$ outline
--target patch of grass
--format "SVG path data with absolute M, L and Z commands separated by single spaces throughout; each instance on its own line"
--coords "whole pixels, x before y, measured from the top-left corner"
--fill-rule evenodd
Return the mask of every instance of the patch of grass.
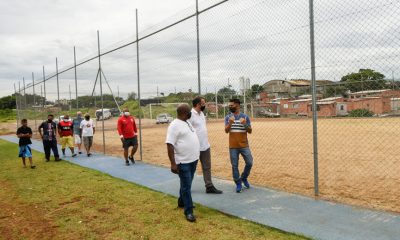
M 198 223 L 190 223 L 185 220 L 181 209 L 176 209 L 177 202 L 176 198 L 109 176 L 100 172 L 80 167 L 64 161 L 58 162 L 43 162 L 43 154 L 33 151 L 34 159 L 37 169 L 22 168 L 21 160 L 17 158 L 17 145 L 0 140 L 0 150 L 2 154 L 0 162 L 0 238 L 9 239 L 154 239 L 303 239 L 306 238 L 291 234 L 226 215 L 214 210 L 198 205 L 195 212 L 198 217 Z

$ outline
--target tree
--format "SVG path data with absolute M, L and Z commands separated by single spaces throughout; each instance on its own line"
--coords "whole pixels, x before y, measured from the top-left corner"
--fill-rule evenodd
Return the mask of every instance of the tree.
M 386 80 L 384 80 L 385 76 L 381 73 L 375 71 L 371 69 L 360 69 L 359 72 L 355 73 L 350 73 L 342 77 L 341 82 L 347 83 L 346 84 L 346 88 L 354 92 L 369 90 L 373 90 L 382 89 L 386 88 Z
M 127 101 L 128 99 L 128 101 L 131 100 L 136 100 L 137 98 L 137 93 L 135 92 L 132 92 L 128 93 Z
M 226 86 L 218 90 L 218 95 L 222 95 L 229 96 L 227 95 L 231 96 L 232 94 L 232 96 L 237 94 L 235 90 L 231 88 L 230 84 L 229 86 Z
M 249 95 L 252 97 L 256 97 L 255 96 L 263 91 L 264 91 L 264 87 L 263 86 L 258 84 L 255 84 L 251 86 L 250 93 Z

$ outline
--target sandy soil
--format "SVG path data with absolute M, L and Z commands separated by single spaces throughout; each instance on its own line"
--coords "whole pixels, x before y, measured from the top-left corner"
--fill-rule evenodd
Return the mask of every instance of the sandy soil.
M 318 129 L 319 153 L 319 182 L 320 194 L 322 198 L 350 204 L 396 212 L 400 212 L 400 149 L 397 145 L 400 143 L 400 118 L 394 118 L 348 119 L 319 119 Z M 254 184 L 301 194 L 313 197 L 314 161 L 313 157 L 312 124 L 311 119 L 258 119 L 253 121 L 253 134 L 249 135 L 250 146 L 254 157 L 254 164 L 249 181 Z M 143 161 L 158 165 L 169 166 L 165 144 L 164 142 L 168 125 L 156 125 L 152 120 L 142 120 Z M 223 132 L 223 121 L 208 121 L 208 128 L 212 154 L 212 176 L 230 180 L 232 177 L 228 151 L 228 135 Z M 116 131 L 116 119 L 104 121 L 105 129 L 106 154 L 121 156 L 122 152 L 121 142 Z M 99 121 L 95 141 L 95 150 L 103 151 L 101 124 Z M 241 161 L 241 169 L 245 162 Z M 197 173 L 201 174 L 201 167 Z M 138 153 L 136 158 L 140 158 Z

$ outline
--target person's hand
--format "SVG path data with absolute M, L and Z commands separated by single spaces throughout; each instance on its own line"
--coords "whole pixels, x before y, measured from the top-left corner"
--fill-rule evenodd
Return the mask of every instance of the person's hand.
M 247 122 L 245 118 L 240 118 L 239 120 L 241 124 L 246 125 Z
M 120 138 L 121 142 L 124 143 L 124 138 Z
M 175 174 L 178 174 L 179 173 L 179 169 L 177 165 L 175 164 L 171 164 L 171 172 Z
M 235 119 L 233 116 L 229 118 L 229 123 L 232 124 L 234 123 Z

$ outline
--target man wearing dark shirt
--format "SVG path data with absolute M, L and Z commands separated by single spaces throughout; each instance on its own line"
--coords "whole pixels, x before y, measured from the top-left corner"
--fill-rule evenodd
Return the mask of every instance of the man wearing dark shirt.
M 50 160 L 51 149 L 52 150 L 55 158 L 55 161 L 60 161 L 59 157 L 57 145 L 56 134 L 56 127 L 57 129 L 56 123 L 53 122 L 53 116 L 54 115 L 50 114 L 48 116 L 48 120 L 42 123 L 38 128 L 39 133 L 43 141 L 43 143 L 45 154 L 46 161 Z M 42 130 L 43 128 L 43 132 L 42 134 Z
M 16 133 L 19 139 L 19 157 L 21 157 L 22 158 L 23 166 L 26 167 L 26 163 L 24 159 L 29 158 L 30 164 L 30 168 L 33 169 L 36 167 L 33 165 L 32 156 L 32 152 L 30 146 L 31 142 L 32 132 L 31 128 L 27 126 L 27 119 L 22 119 L 21 122 L 21 127 L 17 129 L 17 133 Z

